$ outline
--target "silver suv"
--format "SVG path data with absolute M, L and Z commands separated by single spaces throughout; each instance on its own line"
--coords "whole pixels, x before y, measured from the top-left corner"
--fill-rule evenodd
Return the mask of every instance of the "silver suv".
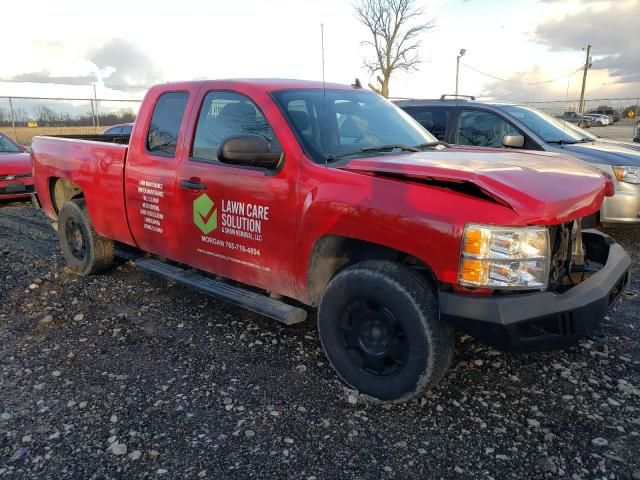
M 557 119 L 538 109 L 525 105 L 476 101 L 472 96 L 468 99 L 447 99 L 443 97 L 439 100 L 404 100 L 395 102 L 440 140 L 453 144 L 481 147 L 512 148 L 565 153 L 586 162 L 609 174 L 614 180 L 616 187 L 616 195 L 605 199 L 600 214 L 600 222 L 606 224 L 640 225 L 640 145 L 635 143 L 605 139 L 589 133 L 574 124 Z

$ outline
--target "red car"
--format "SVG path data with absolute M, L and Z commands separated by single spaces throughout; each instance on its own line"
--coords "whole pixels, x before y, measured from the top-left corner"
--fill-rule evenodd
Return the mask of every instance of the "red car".
M 124 243 L 158 256 L 136 260 L 137 267 L 288 324 L 304 321 L 308 312 L 299 306 L 318 307 L 318 331 L 325 353 L 340 377 L 357 390 L 378 398 L 400 400 L 416 397 L 442 379 L 452 360 L 456 329 L 504 350 L 536 351 L 568 346 L 597 327 L 620 296 L 629 279 L 630 258 L 614 240 L 595 230 L 581 230 L 581 220 L 599 211 L 604 197 L 614 195 L 613 181 L 599 170 L 559 154 L 453 148 L 443 145 L 406 114 L 375 93 L 356 87 L 290 80 L 233 80 L 164 84 L 148 90 L 128 145 L 77 139 L 34 137 L 32 147 L 38 204 L 56 224 L 63 255 L 74 271 L 86 275 L 106 270 L 113 262 L 115 244 Z
M 0 132 L 0 201 L 12 199 L 11 200 L 29 197 L 34 190 L 30 154 L 26 152 L 26 148 L 16 144 Z

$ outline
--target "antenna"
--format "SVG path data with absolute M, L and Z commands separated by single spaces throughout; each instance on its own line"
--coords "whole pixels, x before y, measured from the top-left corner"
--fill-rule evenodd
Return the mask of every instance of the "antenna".
M 321 54 L 322 70 L 322 74 L 323 92 L 325 88 L 325 68 L 324 47 L 324 26 L 322 22 L 321 25 Z
M 326 97 L 325 74 L 325 66 L 324 43 L 324 26 L 321 22 L 321 50 L 322 54 L 321 58 L 322 64 L 322 77 L 323 99 L 323 118 L 326 122 Z M 327 155 L 325 153 L 325 167 L 329 166 L 328 165 Z

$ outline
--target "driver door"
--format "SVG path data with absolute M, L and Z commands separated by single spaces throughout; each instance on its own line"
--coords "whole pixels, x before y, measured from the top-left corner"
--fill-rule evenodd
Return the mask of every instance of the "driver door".
M 271 151 L 282 151 L 279 141 L 260 108 L 252 99 L 238 92 L 223 90 L 201 91 L 198 102 L 199 114 L 192 119 L 189 129 L 192 134 L 185 148 L 185 155 L 178 168 L 176 193 L 179 212 L 177 224 L 182 245 L 182 262 L 192 266 L 231 279 L 284 295 L 293 291 L 293 266 L 296 224 L 298 163 L 292 158 L 288 161 L 286 152 L 280 167 L 273 170 L 263 168 L 225 164 L 218 160 L 218 148 L 228 136 L 243 134 L 260 135 L 269 141 Z

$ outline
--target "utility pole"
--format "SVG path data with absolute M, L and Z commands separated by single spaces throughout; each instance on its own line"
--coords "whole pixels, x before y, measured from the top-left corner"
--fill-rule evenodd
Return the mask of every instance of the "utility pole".
M 466 51 L 466 49 L 460 49 L 460 52 L 458 56 L 457 55 L 456 71 L 455 92 L 456 97 L 458 95 L 459 79 L 459 71 L 460 61 L 461 57 L 465 55 Z
M 12 126 L 14 133 L 14 139 L 16 143 L 18 143 L 17 130 L 16 131 L 15 120 L 15 114 L 14 112 L 12 99 L 13 98 L 9 97 L 9 102 L 10 110 L 11 114 Z M 636 115 L 637 113 L 637 107 L 636 109 Z
M 95 113 L 96 119 L 95 121 L 98 128 L 100 127 L 99 120 L 99 116 L 98 103 L 96 89 L 96 85 L 97 84 L 93 83 L 93 89 L 95 105 Z
M 586 56 L 583 76 L 581 93 L 579 107 L 579 113 L 584 114 L 584 99 L 587 76 L 588 69 L 591 67 L 591 62 L 590 51 L 592 47 L 591 45 L 588 45 L 586 51 Z

